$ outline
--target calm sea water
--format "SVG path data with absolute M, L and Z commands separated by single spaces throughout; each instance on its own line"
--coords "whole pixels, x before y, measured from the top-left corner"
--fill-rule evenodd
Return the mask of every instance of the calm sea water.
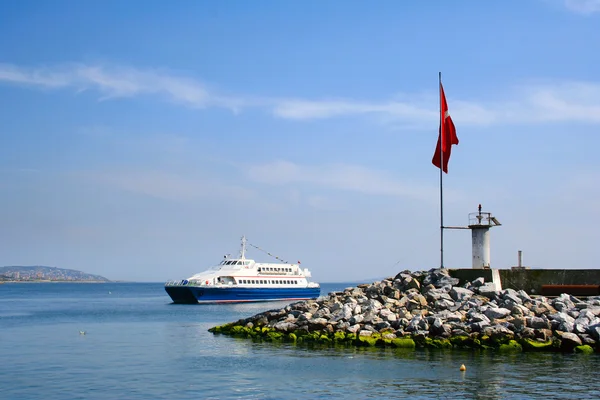
M 0 286 L 0 399 L 309 399 L 324 398 L 354 399 L 381 398 L 485 398 L 496 399 L 559 398 L 596 399 L 600 390 L 600 357 L 593 355 L 528 354 L 504 355 L 466 351 L 401 351 L 389 349 L 310 349 L 213 335 L 206 330 L 212 326 L 250 316 L 268 309 L 280 308 L 286 304 L 281 302 L 229 305 L 173 305 L 159 283 L 58 284 L 5 284 Z M 323 284 L 322 293 L 345 288 L 352 284 Z M 458 371 L 461 364 L 467 365 L 467 372 Z

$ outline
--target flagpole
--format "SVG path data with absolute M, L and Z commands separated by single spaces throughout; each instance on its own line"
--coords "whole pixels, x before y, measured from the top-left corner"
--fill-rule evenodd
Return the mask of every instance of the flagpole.
M 440 121 L 440 161 L 440 224 L 440 268 L 444 268 L 444 252 L 443 247 L 444 243 L 443 232 L 444 234 L 443 211 L 443 175 L 444 157 L 443 146 L 444 140 L 442 108 L 443 108 L 442 99 L 441 72 L 439 72 L 439 91 L 440 105 L 439 109 Z

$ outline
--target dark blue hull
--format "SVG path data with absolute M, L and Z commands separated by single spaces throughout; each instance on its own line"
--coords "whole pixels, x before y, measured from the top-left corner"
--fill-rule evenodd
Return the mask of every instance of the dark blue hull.
M 320 287 L 312 288 L 261 288 L 227 287 L 223 288 L 215 287 L 211 287 L 183 286 L 165 286 L 166 291 L 172 299 L 174 303 L 184 304 L 205 303 L 224 303 L 247 302 L 273 301 L 282 300 L 297 300 L 314 299 L 320 296 Z

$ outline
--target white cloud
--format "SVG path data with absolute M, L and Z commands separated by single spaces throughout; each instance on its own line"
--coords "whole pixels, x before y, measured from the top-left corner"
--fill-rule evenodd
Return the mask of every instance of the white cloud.
M 591 14 L 596 12 L 600 12 L 600 0 L 564 0 L 564 6 L 568 9 L 574 12 L 584 14 Z
M 141 195 L 178 202 L 192 202 L 202 198 L 244 200 L 254 197 L 254 192 L 243 187 L 226 185 L 200 176 L 185 176 L 180 174 L 160 171 L 142 170 L 117 170 L 112 171 L 102 171 L 79 173 L 84 179 Z
M 266 164 L 251 166 L 247 173 L 252 180 L 266 184 L 277 185 L 309 184 L 329 189 L 351 191 L 371 195 L 378 195 L 409 198 L 426 201 L 437 200 L 437 187 L 403 183 L 383 171 L 377 170 L 355 165 L 337 164 L 314 166 L 305 166 L 286 161 L 278 161 Z M 323 204 L 324 198 L 316 195 L 309 200 L 313 206 Z M 455 198 L 456 194 L 451 192 L 450 197 Z
M 144 70 L 129 67 L 76 64 L 66 64 L 61 66 L 34 68 L 23 68 L 8 64 L 0 64 L 0 81 L 51 89 L 74 88 L 79 91 L 94 89 L 101 93 L 103 99 L 153 94 L 162 95 L 173 101 L 192 107 L 200 108 L 215 106 L 236 109 L 242 106 L 242 101 L 238 99 L 215 95 L 209 92 L 203 84 L 194 79 L 173 75 L 164 70 L 148 69 Z
M 23 68 L 8 64 L 0 64 L 0 82 L 52 89 L 71 88 L 79 91 L 94 90 L 100 93 L 102 99 L 148 95 L 162 96 L 169 100 L 194 108 L 219 107 L 237 111 L 241 109 L 253 107 L 267 110 L 277 117 L 295 120 L 302 120 L 371 115 L 384 122 L 414 127 L 429 127 L 437 123 L 437 94 L 431 93 L 428 98 L 418 94 L 408 94 L 388 100 L 372 101 L 345 99 L 298 99 L 262 98 L 239 95 L 229 96 L 221 95 L 207 89 L 206 85 L 194 79 L 175 75 L 165 70 L 153 69 L 138 69 L 129 67 L 71 64 L 54 67 Z M 600 123 L 600 82 L 551 82 L 542 84 L 523 84 L 509 91 L 510 95 L 488 95 L 489 100 L 476 101 L 461 99 L 447 93 L 451 114 L 455 122 L 463 126 L 483 126 L 497 124 L 528 124 L 556 122 Z
M 455 122 L 460 121 L 461 126 L 482 126 L 496 124 L 522 124 L 556 122 L 600 123 L 600 84 L 587 82 L 563 82 L 556 84 L 535 84 L 525 85 L 513 91 L 512 99 L 497 99 L 487 102 L 480 103 L 451 98 L 447 95 L 451 115 Z M 395 121 L 418 126 L 435 124 L 438 118 L 438 112 L 432 104 L 437 100 L 430 101 L 426 104 L 423 100 L 417 97 L 414 101 L 369 102 L 345 100 L 327 101 L 289 100 L 278 103 L 274 108 L 275 115 L 283 118 L 300 119 L 314 119 L 366 114 L 383 115 L 388 123 Z

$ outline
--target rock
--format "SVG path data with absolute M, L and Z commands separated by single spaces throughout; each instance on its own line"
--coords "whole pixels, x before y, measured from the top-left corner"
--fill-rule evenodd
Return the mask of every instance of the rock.
M 479 294 L 490 299 L 493 299 L 499 296 L 499 292 L 496 290 L 496 286 L 492 283 L 486 283 L 478 288 L 477 290 Z
M 313 330 L 317 330 L 322 329 L 327 325 L 327 319 L 323 318 L 314 318 L 308 321 L 308 323 L 309 329 Z
M 425 295 L 427 301 L 433 303 L 439 300 L 445 299 L 443 300 L 453 301 L 453 299 L 448 292 L 447 292 L 442 289 L 436 288 L 428 291 Z
M 470 310 L 467 314 L 467 315 L 473 323 L 474 322 L 485 322 L 488 324 L 490 323 L 490 319 L 485 315 L 474 310 Z
M 286 332 L 290 332 L 296 330 L 298 326 L 295 324 L 290 322 L 282 321 L 283 322 L 278 322 L 274 324 L 273 328 L 279 331 Z
M 534 331 L 536 332 L 536 337 L 537 338 L 543 341 L 547 341 L 551 339 L 553 336 L 553 331 L 549 329 L 538 329 Z
M 305 312 L 307 313 L 302 314 L 297 318 L 299 322 L 300 321 L 307 321 L 313 318 L 313 314 L 309 312 Z
M 482 330 L 491 324 L 488 322 L 482 321 L 478 321 L 480 322 L 474 322 L 468 325 L 469 330 L 472 332 L 479 332 L 484 331 Z
M 528 325 L 525 318 L 523 317 L 517 317 L 512 320 L 512 323 L 516 331 L 520 331 L 524 329 L 526 327 L 528 327 Z
M 415 289 L 420 290 L 421 286 L 418 280 L 416 279 L 411 276 L 407 276 L 402 282 L 402 286 L 404 290 Z
M 514 333 L 507 328 L 501 325 L 494 325 L 492 326 L 487 326 L 483 328 L 482 333 L 485 335 L 489 336 L 494 339 L 497 338 L 505 338 L 512 337 Z
M 313 318 L 322 318 L 329 319 L 331 313 L 329 309 L 327 308 L 322 308 L 313 314 Z
M 522 329 L 520 333 L 521 337 L 527 339 L 532 339 L 536 337 L 536 333 L 534 329 L 526 327 Z
M 554 330 L 558 330 L 566 332 L 573 332 L 574 327 L 575 319 L 569 315 L 563 312 L 552 314 L 548 316 L 550 320 L 558 322 L 558 325 L 553 327 Z
M 588 328 L 587 332 L 594 340 L 599 341 L 600 341 L 600 324 L 595 324 L 597 325 L 588 326 Z
M 523 302 L 527 302 L 532 300 L 530 296 L 523 290 L 519 290 L 517 293 L 517 295 L 522 301 Z
M 490 320 L 499 319 L 503 318 L 509 315 L 510 315 L 511 311 L 509 309 L 503 308 L 489 307 L 484 313 Z
M 591 346 L 595 346 L 597 342 L 597 341 L 593 339 L 590 335 L 586 334 L 578 334 L 578 336 L 581 340 L 584 345 L 586 344 Z
M 550 324 L 548 320 L 544 318 L 538 317 L 527 317 L 526 320 L 526 325 L 534 329 L 548 329 L 550 328 Z
M 450 290 L 449 294 L 453 301 L 462 302 L 467 300 L 471 298 L 474 294 L 471 290 L 459 287 L 454 287 Z
M 388 329 L 392 326 L 386 321 L 382 321 L 377 323 L 373 326 L 376 331 L 380 332 L 384 330 Z
M 432 336 L 438 336 L 449 337 L 451 333 L 451 329 L 450 325 L 444 324 L 440 318 L 435 318 L 429 329 L 429 334 Z
M 477 288 L 484 285 L 485 281 L 483 277 L 480 277 L 474 280 L 470 283 L 470 286 Z
M 569 351 L 571 351 L 577 346 L 583 345 L 582 344 L 581 339 L 575 334 L 573 333 L 556 331 L 561 340 L 561 349 Z

